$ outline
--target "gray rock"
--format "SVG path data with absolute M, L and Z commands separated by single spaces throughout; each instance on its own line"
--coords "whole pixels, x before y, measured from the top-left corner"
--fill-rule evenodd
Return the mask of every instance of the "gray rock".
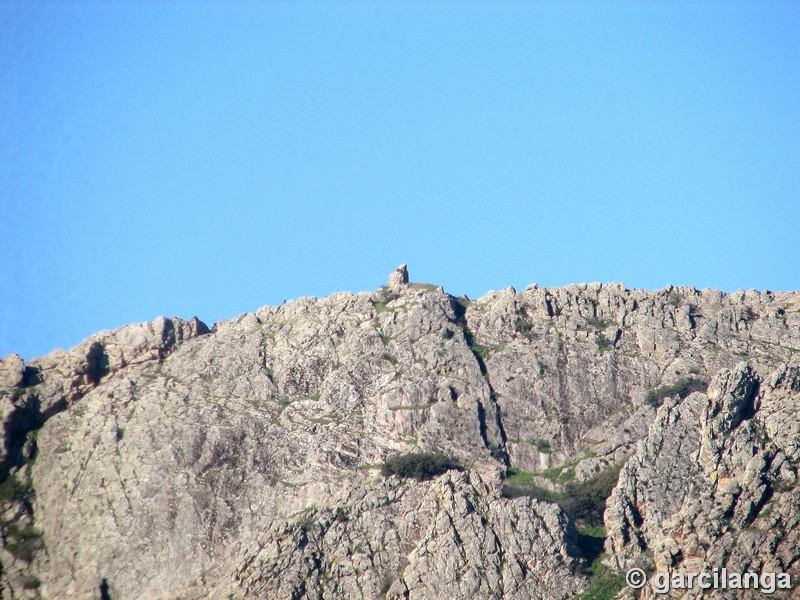
M 405 284 L 409 283 L 409 278 L 407 268 L 407 264 L 403 263 L 390 275 L 388 285 L 392 288 Z
M 627 460 L 606 510 L 609 562 L 617 568 L 646 562 L 677 570 L 683 565 L 752 564 L 792 568 L 797 536 L 798 383 L 795 356 L 800 348 L 800 295 L 673 288 L 650 292 L 598 284 L 493 292 L 474 302 L 449 296 L 440 287 L 408 283 L 404 268 L 395 283 L 376 292 L 301 299 L 217 324 L 212 332 L 197 320 L 164 319 L 97 334 L 68 352 L 58 351 L 26 365 L 12 355 L 0 363 L 2 430 L 2 581 L 4 598 L 97 598 L 102 587 L 112 598 L 168 597 L 423 598 L 571 598 L 588 584 L 573 522 L 557 505 L 500 494 L 508 466 L 531 472 L 532 480 L 555 492 L 565 489 L 549 468 L 583 481 Z M 465 467 L 422 482 L 382 477 L 379 466 L 392 455 L 410 452 L 444 452 Z M 681 388 L 688 378 L 713 379 L 708 396 Z

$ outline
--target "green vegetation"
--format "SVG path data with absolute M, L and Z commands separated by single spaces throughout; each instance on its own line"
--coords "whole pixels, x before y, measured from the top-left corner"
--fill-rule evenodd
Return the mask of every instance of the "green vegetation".
M 452 469 L 461 471 L 464 467 L 450 457 L 440 453 L 416 452 L 396 455 L 388 458 L 381 468 L 381 474 L 385 477 L 396 475 L 402 478 L 411 478 L 421 481 L 431 479 Z
M 455 302 L 465 311 L 474 303 L 466 296 L 461 296 L 457 298 L 456 297 Z
M 589 563 L 588 567 L 583 571 L 589 578 L 589 583 L 586 589 L 575 598 L 583 600 L 610 600 L 625 586 L 625 577 L 611 569 L 603 563 L 606 556 L 603 552 L 606 535 L 606 528 L 594 526 L 576 527 L 578 536 L 577 543 Z
M 0 484 L 0 501 L 12 501 L 21 500 L 30 495 L 33 491 L 32 485 L 30 481 L 22 482 L 13 474 Z
M 533 330 L 533 325 L 521 317 L 518 317 L 514 324 L 514 331 L 524 337 L 530 341 L 534 341 L 538 336 Z
M 604 548 L 604 544 L 607 534 L 604 527 L 586 526 L 588 527 L 576 527 L 577 534 L 577 544 L 583 553 L 589 563 L 594 562 L 602 553 Z
M 29 563 L 32 562 L 36 553 L 43 548 L 43 543 L 41 533 L 32 528 L 20 530 L 12 526 L 5 531 L 6 540 L 5 549 L 16 557 Z
M 510 467 L 507 471 L 507 475 L 504 481 L 502 489 L 502 495 L 507 498 L 524 497 L 522 496 L 530 497 L 545 502 L 556 503 L 560 502 L 562 498 L 562 494 L 537 486 L 534 482 L 535 476 L 542 476 L 546 472 L 536 473 L 530 473 L 514 467 Z M 550 475 L 557 469 L 552 469 Z
M 488 353 L 489 353 L 488 349 L 483 346 L 476 344 L 471 345 L 471 349 L 474 355 L 480 359 L 481 361 L 485 361 L 488 357 Z
M 528 486 L 533 485 L 534 474 L 517 469 L 519 468 L 510 467 L 507 471 L 507 475 L 504 482 L 511 485 Z
M 538 439 L 535 444 L 538 451 L 544 453 L 551 453 L 551 445 L 549 441 L 545 439 Z
M 618 480 L 620 471 L 623 465 L 620 463 L 586 480 L 567 484 L 560 504 L 562 508 L 576 523 L 593 527 L 602 527 L 604 523 L 603 518 L 606 502 Z
M 694 392 L 706 392 L 709 383 L 706 380 L 693 377 L 687 377 L 675 383 L 654 388 L 649 390 L 645 397 L 645 402 L 655 408 L 661 406 L 666 398 L 676 396 L 682 399 Z
M 541 476 L 554 482 L 554 483 L 563 484 L 575 479 L 575 472 L 574 468 L 577 463 L 570 461 L 558 467 L 551 468 L 538 473 Z
M 41 586 L 41 582 L 39 578 L 34 576 L 26 575 L 23 580 L 23 588 L 29 590 L 37 589 Z
M 394 580 L 392 577 L 385 577 L 382 582 L 379 594 L 381 598 L 385 598 L 389 591 Z
M 380 314 L 384 312 L 394 310 L 387 305 L 400 297 L 398 293 L 387 286 L 384 286 L 377 291 L 376 299 L 373 303 L 376 313 Z
M 563 466 L 536 473 L 528 473 L 515 468 L 508 468 L 508 475 L 505 479 L 502 491 L 504 497 L 511 498 L 525 496 L 548 502 L 558 503 L 574 522 L 587 528 L 602 528 L 606 501 L 617 482 L 622 465 L 618 464 L 584 481 L 573 481 L 575 477 L 574 463 L 567 463 Z M 556 483 L 563 485 L 563 492 L 556 492 L 539 487 L 533 482 L 536 476 L 545 477 Z
M 601 332 L 596 334 L 595 339 L 599 349 L 602 352 L 606 351 L 612 348 L 613 346 L 612 342 Z
M 625 585 L 625 577 L 611 569 L 601 561 L 606 557 L 601 553 L 590 565 L 585 573 L 589 578 L 589 584 L 585 590 L 574 599 L 576 600 L 611 600 Z

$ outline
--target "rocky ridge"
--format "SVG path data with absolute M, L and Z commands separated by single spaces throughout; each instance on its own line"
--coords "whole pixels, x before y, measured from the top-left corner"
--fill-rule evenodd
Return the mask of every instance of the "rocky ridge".
M 2 517 L 2 595 L 8 598 L 462 598 L 571 598 L 593 583 L 588 563 L 604 560 L 610 570 L 631 566 L 680 571 L 726 565 L 797 572 L 798 354 L 800 350 L 800 293 L 698 291 L 687 287 L 650 292 L 597 284 L 493 292 L 476 301 L 452 297 L 436 286 L 398 282 L 377 292 L 301 299 L 218 324 L 210 331 L 198 320 L 163 319 L 98 334 L 75 348 L 26 363 L 13 354 L 0 362 L 3 450 L 0 462 Z M 541 493 L 562 494 L 572 482 L 587 481 L 625 463 L 605 512 L 607 559 L 586 547 L 581 523 Z M 381 476 L 380 465 L 391 456 L 409 452 L 447 453 L 465 467 L 425 481 Z M 525 474 L 532 493 L 510 498 L 503 481 L 510 473 Z M 687 382 L 711 382 L 707 394 L 690 392 Z

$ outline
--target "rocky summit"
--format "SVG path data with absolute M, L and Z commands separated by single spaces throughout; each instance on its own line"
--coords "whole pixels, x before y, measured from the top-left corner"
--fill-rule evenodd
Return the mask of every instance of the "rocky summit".
M 800 574 L 800 293 L 698 291 L 690 286 L 647 291 L 597 284 L 492 292 L 477 301 L 451 296 L 438 286 L 409 283 L 402 266 L 389 285 L 375 292 L 300 299 L 208 327 L 198 320 L 161 319 L 94 335 L 75 348 L 26 362 L 14 354 L 0 361 L 0 401 L 3 423 L 0 462 L 1 598 L 183 599 L 228 598 L 540 599 L 661 597 L 651 584 L 636 592 L 624 582 L 629 568 L 649 576 L 723 572 Z M 761 590 L 709 590 L 672 588 L 670 597 L 756 598 Z M 791 597 L 794 591 L 778 589 L 773 597 Z

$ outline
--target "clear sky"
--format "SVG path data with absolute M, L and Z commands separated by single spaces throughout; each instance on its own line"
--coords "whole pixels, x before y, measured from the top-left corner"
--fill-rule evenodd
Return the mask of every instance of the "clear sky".
M 491 289 L 590 282 L 624 282 L 631 288 L 660 288 L 668 284 L 735 289 L 800 290 L 800 2 L 187 2 L 2 2 L 0 6 L 0 356 L 14 351 L 29 359 L 78 342 L 97 331 L 166 315 L 214 322 L 302 296 L 377 289 L 400 262 L 408 262 L 412 281 L 438 283 L 454 295 L 480 296 Z

